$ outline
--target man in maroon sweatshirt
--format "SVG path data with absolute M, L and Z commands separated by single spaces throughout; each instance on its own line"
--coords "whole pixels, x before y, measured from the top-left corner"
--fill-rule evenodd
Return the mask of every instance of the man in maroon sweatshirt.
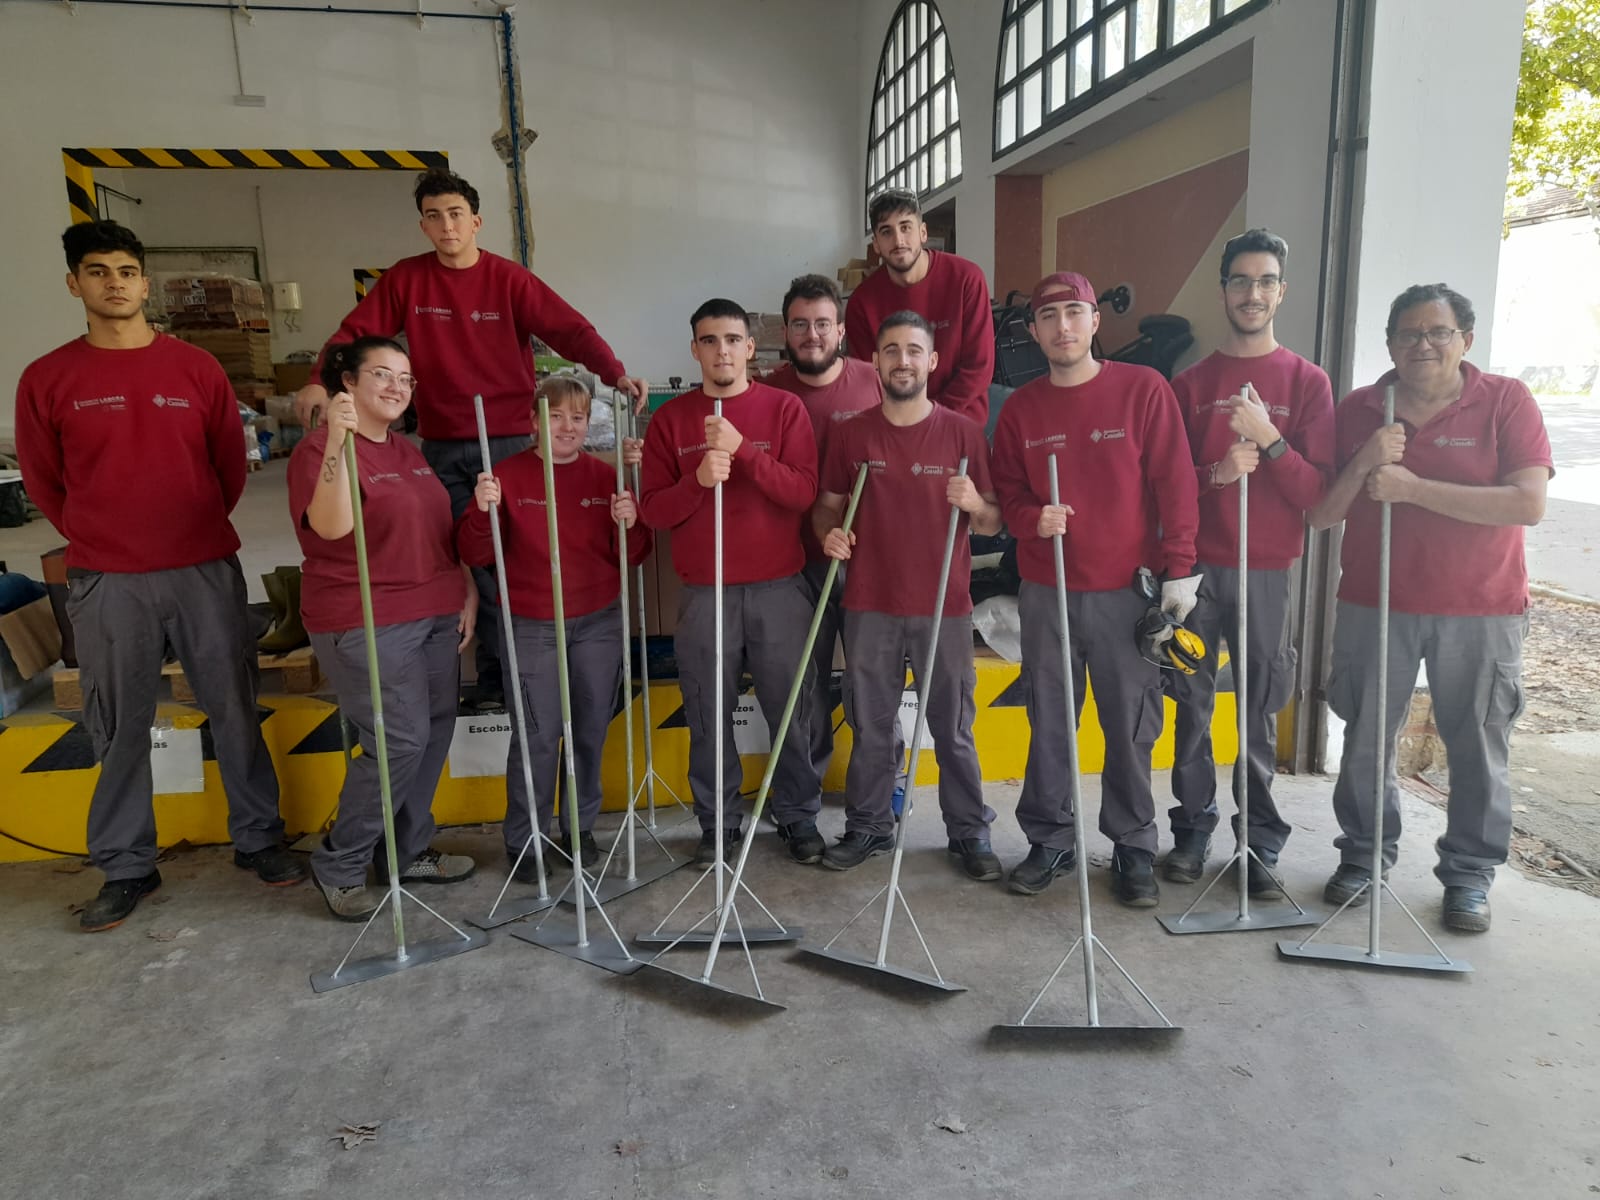
M 434 251 L 402 260 L 385 272 L 330 339 L 330 343 L 349 343 L 362 336 L 394 337 L 404 332 L 418 383 L 414 399 L 424 456 L 449 493 L 456 518 L 468 508 L 482 465 L 473 402 L 474 395 L 483 396 L 491 459 L 496 463 L 531 446 L 530 400 L 537 383 L 529 338 L 537 336 L 566 358 L 577 361 L 642 404 L 649 390 L 644 379 L 631 377 L 590 322 L 525 267 L 478 248 L 479 195 L 469 182 L 443 168 L 421 174 L 414 191 L 422 229 Z M 503 701 L 498 645 L 500 623 L 491 571 L 475 570 L 483 603 L 478 624 L 478 699 L 481 707 L 498 707 Z M 327 402 L 327 391 L 314 382 L 297 393 L 296 410 L 304 423 Z M 311 376 L 318 379 L 320 359 Z
M 1248 892 L 1259 900 L 1282 898 L 1271 869 L 1291 832 L 1271 796 L 1276 759 L 1276 713 L 1287 703 L 1294 680 L 1296 653 L 1288 638 L 1289 569 L 1302 553 L 1306 512 L 1318 505 L 1332 476 L 1334 416 L 1329 378 L 1320 368 L 1275 342 L 1274 317 L 1285 293 L 1286 242 L 1266 229 L 1252 229 L 1226 243 L 1221 261 L 1221 295 L 1229 331 L 1220 349 L 1179 375 L 1172 384 L 1184 416 L 1197 477 L 1200 521 L 1195 550 L 1204 581 L 1188 624 L 1207 644 L 1206 660 L 1193 676 L 1169 671 L 1163 678 L 1177 705 L 1172 786 L 1177 805 L 1169 811 L 1175 846 L 1162 865 L 1166 879 L 1187 884 L 1199 880 L 1219 816 L 1210 726 L 1215 701 L 1218 642 L 1247 647 L 1249 830 L 1233 830 L 1255 854 L 1248 861 Z M 1239 541 L 1239 478 L 1249 473 L 1248 630 L 1238 629 Z
M 143 247 L 131 230 L 109 221 L 72 225 L 63 236 L 70 292 L 83 302 L 89 331 L 30 364 L 20 377 L 16 413 L 17 451 L 28 495 L 67 539 L 68 608 L 77 641 L 86 724 L 101 768 L 89 807 L 87 837 L 91 862 L 105 873 L 106 884 L 81 912 L 80 928 L 96 932 L 119 924 L 159 885 L 150 738 L 166 647 L 174 649 L 207 716 L 227 800 L 235 864 L 272 885 L 288 885 L 304 877 L 304 864 L 284 848 L 277 778 L 257 720 L 256 651 L 246 614 L 245 585 L 236 554 L 241 544 L 227 516 L 244 490 L 246 466 L 243 430 L 230 385 L 215 357 L 149 328 L 141 309 L 148 292 Z
M 814 606 L 801 572 L 806 560 L 799 529 L 818 488 L 816 446 L 810 422 L 798 396 L 747 379 L 747 365 L 754 353 L 747 312 L 732 300 L 711 299 L 691 317 L 691 351 L 703 372 L 702 386 L 672 399 L 650 418 L 644 439 L 639 512 L 649 527 L 670 531 L 672 563 L 684 585 L 674 645 L 690 738 L 689 780 L 702 834 L 696 865 L 714 866 L 716 818 L 714 722 L 722 723 L 724 851 L 730 859 L 742 835 L 741 766 L 732 728 L 741 670 L 748 665 L 768 728 L 777 730 L 795 672 L 811 670 L 801 657 Z M 771 792 L 772 811 L 793 860 L 804 863 L 819 862 L 826 845 L 816 828 L 821 783 L 809 747 L 812 688 L 802 690 L 784 741 L 769 751 L 780 757 Z M 715 712 L 714 487 L 723 485 L 723 711 Z M 723 416 L 714 415 L 714 401 L 722 400 Z
M 933 401 L 966 416 L 983 429 L 988 421 L 988 390 L 994 374 L 995 352 L 994 326 L 987 282 L 981 269 L 969 260 L 927 247 L 928 233 L 915 192 L 891 189 L 876 196 L 868 207 L 873 246 L 884 262 L 881 268 L 865 278 L 849 297 L 846 314 L 847 348 L 852 357 L 871 362 L 876 348 L 876 334 L 883 321 L 892 314 L 907 310 L 919 313 L 934 327 L 939 364 L 930 379 L 929 394 Z
M 1130 907 L 1154 907 L 1159 895 L 1153 867 L 1158 840 L 1151 780 L 1151 752 L 1163 721 L 1161 671 L 1139 654 L 1134 631 L 1148 604 L 1129 585 L 1141 565 L 1164 575 L 1161 606 L 1182 621 L 1194 606 L 1200 580 L 1194 573 L 1197 514 L 1195 474 L 1178 405 L 1166 380 L 1149 367 L 1094 360 L 1089 349 L 1100 318 L 1094 289 L 1080 273 L 1057 273 L 1034 288 L 1029 328 L 1050 363 L 1050 373 L 1013 392 L 1001 412 L 995 436 L 992 470 L 1007 526 L 1018 541 L 1023 677 L 1032 737 L 1017 817 L 1030 843 L 1029 855 L 1007 877 L 1012 891 L 1035 895 L 1075 862 L 1069 775 L 1074 769 L 1063 730 L 1080 715 L 1065 713 L 1052 538 L 1063 537 L 1074 687 L 1081 713 L 1087 668 L 1106 745 L 1101 787 L 1100 830 L 1114 842 L 1112 893 Z M 1049 458 L 1057 458 L 1061 504 L 1050 503 Z

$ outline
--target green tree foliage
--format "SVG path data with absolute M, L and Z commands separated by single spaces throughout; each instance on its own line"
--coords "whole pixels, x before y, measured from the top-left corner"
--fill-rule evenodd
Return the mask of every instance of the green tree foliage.
M 1525 22 L 1521 69 L 1511 149 L 1508 200 L 1523 197 L 1540 184 L 1570 188 L 1584 199 L 1592 216 L 1600 222 L 1600 0 L 1529 0 Z

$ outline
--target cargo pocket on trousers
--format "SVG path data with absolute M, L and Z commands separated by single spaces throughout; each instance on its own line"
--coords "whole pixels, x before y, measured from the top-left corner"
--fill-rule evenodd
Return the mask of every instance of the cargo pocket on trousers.
M 1522 664 L 1520 660 L 1509 662 L 1497 662 L 1484 723 L 1486 727 L 1509 727 L 1521 716 L 1525 706 L 1525 696 L 1522 684 Z
M 1335 655 L 1332 661 L 1326 691 L 1327 702 L 1331 711 L 1347 724 L 1354 720 L 1357 705 L 1351 678 L 1350 664 L 1339 655 Z
M 1292 695 L 1297 663 L 1297 651 L 1292 647 L 1285 647 L 1274 657 L 1265 696 L 1265 711 L 1269 714 L 1277 714 L 1288 704 Z
M 1163 703 L 1163 690 L 1160 686 L 1146 689 L 1143 694 L 1142 703 L 1135 726 L 1133 743 L 1147 752 L 1158 739 L 1162 731 L 1164 718 Z

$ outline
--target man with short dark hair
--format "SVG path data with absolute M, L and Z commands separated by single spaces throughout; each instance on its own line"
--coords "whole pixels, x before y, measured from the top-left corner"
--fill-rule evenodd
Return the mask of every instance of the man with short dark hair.
M 1319 502 L 1332 475 L 1333 409 L 1329 379 L 1320 368 L 1275 342 L 1273 318 L 1286 292 L 1287 243 L 1262 227 L 1228 240 L 1221 261 L 1221 297 L 1229 330 L 1219 350 L 1177 376 L 1172 385 L 1183 412 L 1200 491 L 1197 569 L 1203 576 L 1198 602 L 1187 623 L 1206 642 L 1206 658 L 1193 675 L 1166 671 L 1164 681 L 1177 706 L 1172 791 L 1178 804 L 1168 811 L 1175 845 L 1162 866 L 1165 879 L 1183 884 L 1199 880 L 1219 817 L 1210 726 L 1215 702 L 1219 644 L 1225 637 L 1236 664 L 1239 645 L 1247 646 L 1248 746 L 1238 750 L 1247 757 L 1250 829 L 1234 833 L 1249 849 L 1247 888 L 1253 898 L 1270 901 L 1283 896 L 1271 871 L 1291 831 L 1271 795 L 1276 763 L 1276 713 L 1287 703 L 1294 681 L 1296 653 L 1288 638 L 1289 571 L 1303 551 L 1306 512 Z M 1248 630 L 1239 630 L 1239 479 L 1249 474 Z
M 908 310 L 922 315 L 933 326 L 939 365 L 928 382 L 931 400 L 964 415 L 984 429 L 988 418 L 988 391 L 995 370 L 994 327 L 987 282 L 979 266 L 954 254 L 927 248 L 928 232 L 916 193 L 897 189 L 880 193 L 868 206 L 872 245 L 883 260 L 882 268 L 867 276 L 849 297 L 846 313 L 847 352 L 859 359 L 872 360 L 876 352 L 876 332 L 891 314 Z
M 990 478 L 988 449 L 981 427 L 931 402 L 926 387 L 939 362 L 931 323 L 914 311 L 892 314 L 878 331 L 876 365 L 885 396 L 881 406 L 841 425 L 830 440 L 812 527 L 830 557 L 853 564 L 846 582 L 844 630 L 854 743 L 848 771 L 845 835 L 821 857 L 824 867 L 847 870 L 893 847 L 893 750 L 908 658 L 920 693 L 926 696 L 928 725 L 940 766 L 939 797 L 951 855 L 974 880 L 997 880 L 1002 871 L 988 834 L 995 813 L 984 803 L 980 765 L 972 730 L 976 676 L 972 653 L 969 529 L 984 535 L 998 532 L 1002 518 Z M 962 512 L 949 571 L 932 678 L 921 679 L 933 635 L 932 601 L 937 594 L 952 506 Z M 868 479 L 851 533 L 840 525 L 861 464 L 868 464 Z
M 1167 381 L 1149 367 L 1093 359 L 1090 346 L 1100 320 L 1096 292 L 1082 274 L 1066 272 L 1046 276 L 1033 290 L 1029 329 L 1050 364 L 1050 373 L 1019 388 L 1003 407 L 995 434 L 994 475 L 1009 530 L 1017 538 L 1023 681 L 1031 732 L 1025 779 L 1016 814 L 1031 848 L 1007 879 L 1012 891 L 1033 896 L 1075 864 L 1070 778 L 1081 765 L 1072 761 L 1063 730 L 1081 715 L 1088 672 L 1105 744 L 1099 828 L 1113 842 L 1112 887 L 1115 898 L 1132 907 L 1153 907 L 1160 897 L 1152 866 L 1158 841 L 1151 781 L 1151 752 L 1163 722 L 1160 669 L 1140 653 L 1134 632 L 1149 604 L 1129 586 L 1141 566 L 1163 576 L 1161 607 L 1179 622 L 1193 609 L 1200 579 L 1194 572 L 1197 485 L 1180 412 Z M 1073 682 L 1080 713 L 1066 712 L 1052 538 L 1063 537 Z M 1058 458 L 1060 505 L 1050 502 L 1049 459 Z
M 844 304 L 832 279 L 814 273 L 795 278 L 782 299 L 788 362 L 765 379 L 769 385 L 798 395 L 805 406 L 816 438 L 818 463 L 823 463 L 829 434 L 837 424 L 878 406 L 883 398 L 878 375 L 869 363 L 842 354 Z M 812 662 L 816 675 L 812 704 L 811 741 L 813 760 L 820 778 L 825 773 L 833 751 L 832 664 L 842 622 L 843 573 L 842 568 L 814 646 Z M 804 574 L 815 605 L 829 564 L 807 520 L 801 525 L 807 558 Z
M 16 447 L 28 495 L 67 539 L 68 609 L 76 637 L 87 727 L 100 768 L 89 810 L 87 837 L 91 862 L 105 874 L 105 885 L 79 916 L 82 930 L 99 931 L 119 925 L 159 885 L 150 741 L 166 647 L 174 649 L 208 719 L 226 797 L 235 864 L 274 886 L 297 883 L 306 873 L 303 862 L 284 848 L 277 777 L 258 722 L 256 652 L 245 609 L 245 584 L 236 554 L 241 544 L 228 516 L 242 494 L 246 472 L 244 433 L 230 384 L 215 357 L 148 327 L 141 308 L 149 292 L 142 245 L 131 231 L 111 221 L 72 225 L 64 234 L 69 290 L 84 306 L 89 332 L 28 365 L 18 382 Z
M 1401 826 L 1394 752 L 1399 730 L 1406 719 L 1420 664 L 1425 664 L 1435 725 L 1445 746 L 1449 779 L 1446 832 L 1438 839 L 1435 875 L 1444 887 L 1442 921 L 1455 931 L 1482 932 L 1490 927 L 1489 889 L 1508 852 L 1512 826 L 1508 761 L 1510 732 L 1523 707 L 1521 646 L 1527 628 L 1528 588 L 1523 529 L 1542 520 L 1553 459 L 1539 408 L 1526 386 L 1516 379 L 1488 374 L 1462 360 L 1474 341 L 1475 316 L 1468 298 L 1442 284 L 1408 287 L 1391 305 L 1386 334 L 1393 370 L 1343 399 L 1335 414 L 1338 476 L 1310 517 L 1314 529 L 1345 522 L 1328 703 L 1345 724 L 1343 753 L 1333 799 L 1341 860 L 1323 894 L 1328 904 L 1367 904 L 1372 891 L 1373 795 L 1380 735 L 1385 756 L 1382 860 L 1385 872 L 1396 859 Z M 1391 505 L 1386 730 L 1375 729 L 1377 616 L 1382 503 Z M 1384 392 L 1394 388 L 1394 422 L 1384 423 Z
M 651 417 L 644 442 L 639 509 L 649 527 L 670 532 L 672 563 L 684 585 L 674 642 L 690 742 L 689 782 L 702 836 L 695 865 L 705 868 L 716 865 L 715 727 L 723 727 L 723 844 L 730 861 L 743 835 L 742 770 L 732 722 L 742 670 L 748 665 L 767 725 L 776 733 L 801 656 L 814 607 L 801 572 L 805 561 L 799 527 L 816 494 L 816 446 L 805 410 L 797 396 L 748 379 L 747 370 L 755 349 L 745 309 L 729 299 L 706 300 L 691 317 L 691 352 L 702 369 L 702 386 L 675 397 Z M 783 742 L 768 752 L 780 756 L 770 795 L 773 815 L 793 860 L 807 864 L 819 860 L 826 846 L 816 828 L 821 786 L 809 748 L 811 688 L 804 686 Z M 723 485 L 723 578 L 722 711 L 716 711 L 715 487 Z
M 649 388 L 643 379 L 630 376 L 591 324 L 533 273 L 513 261 L 480 249 L 476 239 L 482 224 L 477 191 L 464 178 L 440 167 L 421 174 L 413 192 L 422 228 L 434 251 L 399 261 L 382 275 L 329 341 L 344 344 L 363 336 L 394 337 L 404 332 L 418 383 L 414 399 L 424 456 L 451 496 L 452 511 L 458 519 L 470 503 L 482 464 L 472 397 L 482 394 L 491 458 L 496 463 L 531 446 L 530 398 L 537 384 L 530 339 L 535 336 L 643 404 Z M 480 707 L 499 707 L 503 699 L 498 643 L 500 624 L 493 573 L 481 568 L 474 571 L 483 603 L 478 624 L 478 699 Z M 296 394 L 296 410 L 303 422 L 327 403 L 327 392 L 315 381 Z

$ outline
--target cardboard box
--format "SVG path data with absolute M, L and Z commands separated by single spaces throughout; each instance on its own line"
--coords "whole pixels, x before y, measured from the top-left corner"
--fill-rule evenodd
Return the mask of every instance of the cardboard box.
M 276 393 L 285 396 L 292 395 L 310 382 L 313 363 L 293 363 L 281 362 L 273 364 L 273 380 Z

